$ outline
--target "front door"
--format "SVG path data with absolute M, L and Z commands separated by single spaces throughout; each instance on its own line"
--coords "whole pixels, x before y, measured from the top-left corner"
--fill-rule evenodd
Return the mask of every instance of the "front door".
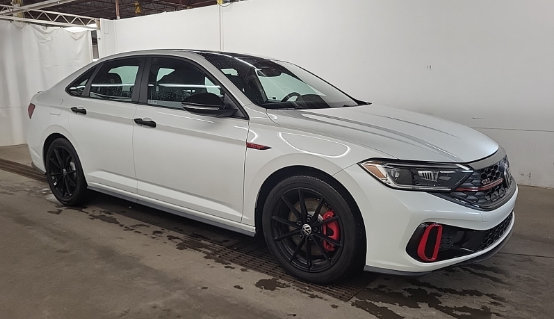
M 135 116 L 137 123 L 135 127 L 133 138 L 135 166 L 139 194 L 187 209 L 239 222 L 242 216 L 244 166 L 248 128 L 248 121 L 241 116 L 218 118 L 193 114 L 182 109 L 182 103 L 193 99 L 196 105 L 202 104 L 202 97 L 221 98 L 230 109 L 236 106 L 212 77 L 196 66 L 184 59 L 172 58 L 152 58 L 147 68 L 149 76 L 147 83 L 142 89 L 147 95 L 147 104 L 138 106 Z

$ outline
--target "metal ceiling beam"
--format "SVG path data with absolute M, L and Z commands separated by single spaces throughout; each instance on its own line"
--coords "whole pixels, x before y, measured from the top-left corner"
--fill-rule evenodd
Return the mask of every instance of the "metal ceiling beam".
M 74 27 L 76 26 L 83 27 L 94 30 L 98 27 L 98 19 L 93 17 L 83 16 L 58 12 L 33 9 L 28 9 L 25 13 L 27 17 L 10 16 L 0 15 L 0 20 L 18 21 L 36 24 L 57 26 L 70 27 Z M 0 5 L 0 9 L 10 6 Z M 93 28 L 88 26 L 94 24 L 96 25 Z
M 44 1 L 32 4 L 21 6 L 16 7 L 14 6 L 5 6 L 3 7 L 8 7 L 1 10 L 0 11 L 0 15 L 9 15 L 22 12 L 25 12 L 29 10 L 33 10 L 60 5 L 63 4 L 76 1 L 77 0 L 47 0 L 49 1 Z
M 10 16 L 6 16 L 0 15 L 0 20 L 16 21 L 29 23 L 32 24 L 36 24 L 52 26 L 65 27 L 77 27 L 75 26 L 86 28 L 92 30 L 96 30 L 96 27 L 89 27 L 85 25 L 79 25 L 68 23 L 52 21 L 44 20 L 39 20 L 27 18 L 22 18 Z

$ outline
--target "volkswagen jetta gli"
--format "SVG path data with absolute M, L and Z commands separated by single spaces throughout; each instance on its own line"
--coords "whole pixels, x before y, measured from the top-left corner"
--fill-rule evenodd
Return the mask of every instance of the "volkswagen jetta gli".
M 317 283 L 328 283 L 362 268 L 368 271 L 398 274 L 421 274 L 451 265 L 482 260 L 497 252 L 509 238 L 513 225 L 517 186 L 510 174 L 506 153 L 497 143 L 470 128 L 429 116 L 372 104 L 355 99 L 299 66 L 286 62 L 233 53 L 183 50 L 156 50 L 121 54 L 102 59 L 83 68 L 48 90 L 34 95 L 29 108 L 28 144 L 34 165 L 46 173 L 51 190 L 58 200 L 65 205 L 79 205 L 84 201 L 88 190 L 98 191 L 173 213 L 251 235 L 262 232 L 269 248 L 283 268 L 301 279 Z

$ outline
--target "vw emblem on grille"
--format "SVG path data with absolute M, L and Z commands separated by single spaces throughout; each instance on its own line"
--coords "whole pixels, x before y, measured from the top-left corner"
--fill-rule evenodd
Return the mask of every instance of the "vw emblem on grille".
M 302 232 L 307 236 L 311 234 L 312 230 L 311 226 L 307 224 L 304 224 L 302 227 Z

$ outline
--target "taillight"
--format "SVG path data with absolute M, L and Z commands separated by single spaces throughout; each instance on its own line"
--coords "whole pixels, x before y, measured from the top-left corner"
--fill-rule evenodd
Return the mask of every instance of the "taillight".
M 28 114 L 30 119 L 31 119 L 35 109 L 35 105 L 31 103 L 30 103 L 28 107 Z

